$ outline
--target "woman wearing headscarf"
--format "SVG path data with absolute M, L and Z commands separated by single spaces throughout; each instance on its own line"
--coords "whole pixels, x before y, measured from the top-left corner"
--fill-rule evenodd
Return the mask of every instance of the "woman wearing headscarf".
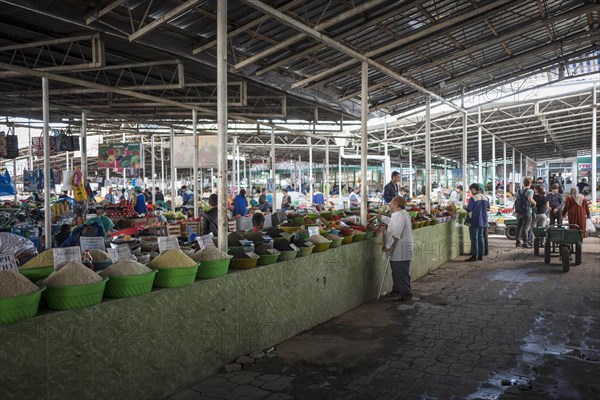
M 243 216 L 247 214 L 248 201 L 247 201 L 245 189 L 241 189 L 238 195 L 234 197 L 233 204 L 233 215 L 234 217 Z
M 144 194 L 141 187 L 135 187 L 134 191 L 136 195 L 134 209 L 137 214 L 145 214 L 147 211 L 145 195 Z
M 586 218 L 590 218 L 590 211 L 584 196 L 578 193 L 577 187 L 572 187 L 566 201 L 562 214 L 563 218 L 568 215 L 568 223 L 578 225 L 583 234 L 583 238 L 587 236 L 586 227 Z

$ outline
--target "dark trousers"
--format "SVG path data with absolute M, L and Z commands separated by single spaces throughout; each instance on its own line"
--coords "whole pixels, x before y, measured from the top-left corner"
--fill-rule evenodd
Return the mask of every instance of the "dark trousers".
M 524 214 L 517 214 L 517 220 L 516 243 L 519 244 L 524 244 L 522 245 L 528 244 L 529 240 L 528 236 L 531 225 L 532 217 L 531 213 L 526 213 Z
M 405 261 L 390 261 L 392 271 L 393 283 L 393 291 L 397 292 L 402 296 L 412 294 L 411 288 L 410 265 L 410 260 Z
M 552 225 L 556 224 L 558 225 L 562 225 L 562 209 L 559 208 L 556 214 L 554 214 L 552 210 L 549 213 L 550 217 L 550 221 L 549 224 Z
M 472 257 L 483 257 L 485 252 L 484 227 L 476 227 L 470 226 L 469 229 L 471 243 L 472 253 Z

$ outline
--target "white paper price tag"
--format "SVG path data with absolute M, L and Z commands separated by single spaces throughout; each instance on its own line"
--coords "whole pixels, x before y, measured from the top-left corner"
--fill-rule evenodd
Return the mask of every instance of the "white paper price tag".
M 202 236 L 196 238 L 197 241 L 200 247 L 200 249 L 204 250 L 204 249 L 212 247 L 216 247 L 213 240 L 214 237 L 212 233 L 208 233 L 210 234 Z
M 299 249 L 296 245 L 292 244 L 290 244 L 290 246 L 294 251 L 298 251 Z
M 63 266 L 69 262 L 75 262 L 82 263 L 80 247 L 66 247 L 64 248 L 53 248 L 54 264 L 54 270 L 56 271 L 60 270 Z
M 271 254 L 279 254 L 279 251 L 278 251 L 274 249 L 268 249 L 267 251 Z
M 314 245 L 312 242 L 308 241 L 303 243 L 307 246 L 305 247 L 313 247 Z
M 164 252 L 170 249 L 180 249 L 177 237 L 175 236 L 166 236 L 164 237 L 158 237 L 159 252 L 162 254 Z
M 97 250 L 106 251 L 105 241 L 103 237 L 80 237 L 80 243 L 81 255 L 86 250 Z
M 108 251 L 111 260 L 115 263 L 122 260 L 131 260 L 135 258 L 131 251 L 130 247 L 126 245 L 122 246 L 118 246 L 115 248 L 109 248 Z
M 0 254 L 0 271 L 9 270 L 18 270 L 18 268 L 16 260 L 13 253 L 4 253 Z
M 249 258 L 253 259 L 260 258 L 260 256 L 259 256 L 253 252 L 247 252 L 245 253 Z
M 311 236 L 315 235 L 319 235 L 319 228 L 317 227 L 308 227 L 309 235 Z

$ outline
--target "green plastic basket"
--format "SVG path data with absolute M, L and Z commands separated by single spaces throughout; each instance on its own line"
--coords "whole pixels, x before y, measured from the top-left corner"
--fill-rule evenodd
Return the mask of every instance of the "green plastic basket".
M 139 296 L 148 293 L 152 290 L 153 284 L 158 269 L 153 269 L 152 271 L 145 274 L 124 276 L 114 276 L 107 282 L 104 294 L 106 297 L 117 298 L 122 298 Z
M 340 237 L 339 239 L 331 239 L 331 243 L 329 248 L 336 248 L 341 246 L 343 238 Z
M 113 264 L 112 260 L 108 259 L 107 260 L 97 261 L 95 261 L 93 262 L 94 266 L 94 270 L 97 272 L 101 271 L 107 268 Z
M 243 246 L 232 246 L 228 248 L 228 254 L 232 255 L 236 255 L 235 254 L 243 251 Z
M 285 233 L 280 233 L 281 237 L 276 237 L 272 239 L 275 241 L 277 241 L 284 240 L 288 242 L 291 240 L 292 235 L 284 232 Z
M 259 259 L 257 258 L 232 258 L 231 260 L 230 267 L 234 269 L 248 269 L 255 268 L 257 264 Z
M 280 255 L 279 251 L 278 253 L 272 254 L 261 255 L 259 259 L 257 264 L 260 265 L 269 265 L 273 264 L 277 262 Z
M 347 244 L 352 243 L 354 235 L 352 234 L 348 235 L 343 235 L 342 242 L 343 245 Z
M 298 239 L 302 241 L 303 240 L 305 240 L 309 238 L 309 233 L 307 231 L 302 233 L 298 232 L 295 233 Z
M 104 276 L 103 281 L 91 284 L 71 286 L 47 287 L 42 296 L 48 308 L 54 310 L 69 310 L 89 307 L 101 303 L 106 284 L 109 278 Z
M 304 221 L 304 217 L 293 217 L 292 219 L 294 223 L 294 224 L 298 225 L 302 225 Z
M 354 234 L 354 236 L 352 240 L 352 242 L 356 242 L 361 241 L 365 239 L 366 233 L 362 233 L 360 234 Z
M 294 259 L 297 257 L 298 251 L 296 250 L 292 250 L 288 251 L 280 251 L 280 254 L 278 258 L 278 261 L 286 261 Z
M 208 261 L 201 262 L 198 268 L 196 275 L 196 279 L 207 279 L 220 277 L 226 275 L 228 271 L 231 259 L 234 257 L 230 255 L 227 259 Z
M 373 238 L 374 234 L 374 231 L 367 230 L 365 233 L 365 237 L 364 238 L 365 240 Z
M 4 298 L 0 298 L 0 324 L 6 324 L 31 318 L 35 316 L 37 312 L 42 292 L 46 289 L 42 287 L 35 292 L 23 295 Z
M 299 247 L 299 251 L 298 252 L 297 257 L 302 257 L 310 255 L 313 251 L 315 246 L 310 246 L 312 247 Z
M 20 273 L 32 281 L 35 282 L 39 280 L 47 278 L 54 270 L 54 266 L 48 266 L 46 267 L 35 268 L 27 269 L 19 269 Z
M 324 219 L 330 220 L 332 217 L 333 213 L 331 212 L 324 211 L 326 212 L 320 212 L 321 217 L 326 218 Z
M 329 249 L 331 244 L 331 240 L 329 243 L 316 243 L 313 249 L 313 253 L 316 253 L 323 252 Z
M 319 232 L 321 236 L 326 237 L 330 234 L 330 230 L 326 230 L 328 229 L 324 230 L 320 230 Z
M 193 267 L 173 268 L 167 268 L 159 269 L 155 277 L 153 286 L 161 288 L 175 288 L 190 285 L 194 283 L 199 265 Z

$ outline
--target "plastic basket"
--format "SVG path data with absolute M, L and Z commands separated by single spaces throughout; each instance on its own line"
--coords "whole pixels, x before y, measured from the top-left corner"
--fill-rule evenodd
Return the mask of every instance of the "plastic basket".
M 343 238 L 340 237 L 339 239 L 331 239 L 331 243 L 329 248 L 336 248 L 341 246 Z
M 364 240 L 366 236 L 366 233 L 362 233 L 364 234 L 354 234 L 354 236 L 352 240 L 352 242 L 356 242 Z
M 328 229 L 324 230 L 320 230 L 319 232 L 321 236 L 326 237 L 330 234 L 330 230 L 326 230 Z
M 248 269 L 255 268 L 258 262 L 258 258 L 232 258 L 230 263 L 230 267 L 234 269 Z
M 286 261 L 294 259 L 297 257 L 298 251 L 294 250 L 289 250 L 291 251 L 281 251 L 279 257 L 278 256 L 278 261 Z
M 35 268 L 25 269 L 19 269 L 20 273 L 32 281 L 35 282 L 39 280 L 47 278 L 54 270 L 54 266 L 48 266 L 46 267 Z
M 430 220 L 424 220 L 426 221 L 422 221 L 424 227 L 426 227 L 430 225 Z
M 35 316 L 37 312 L 42 292 L 46 289 L 42 287 L 32 293 L 0 299 L 0 324 L 6 324 L 31 318 Z
M 230 255 L 228 258 L 220 260 L 206 261 L 201 262 L 198 268 L 196 275 L 196 279 L 207 279 L 220 277 L 226 275 L 228 271 L 231 259 L 234 257 Z
M 430 222 L 431 227 L 432 225 L 436 225 L 440 223 L 440 220 L 436 218 L 434 220 L 433 218 Z
M 279 226 L 279 229 L 281 229 L 286 232 L 291 234 L 300 229 L 300 226 Z
M 315 246 L 310 246 L 312 247 L 299 247 L 297 257 L 303 257 L 312 254 L 313 250 Z
M 273 264 L 277 262 L 280 255 L 280 253 L 278 252 L 274 254 L 270 254 L 260 255 L 260 257 L 257 263 L 259 265 L 269 265 Z
M 93 261 L 94 269 L 97 272 L 101 271 L 107 268 L 113 264 L 113 261 L 109 259 L 100 261 Z
M 320 216 L 328 220 L 330 220 L 332 218 L 333 214 L 332 212 L 325 211 L 320 213 Z
M 153 286 L 163 288 L 173 288 L 185 286 L 193 284 L 198 269 L 198 265 L 193 267 L 173 268 L 165 268 L 159 269 L 155 277 Z
M 370 239 L 372 239 L 374 235 L 374 231 L 367 230 L 367 232 L 365 232 L 364 240 L 365 238 L 365 240 Z
M 413 218 L 418 217 L 416 216 L 420 213 L 417 211 L 409 211 L 408 213 L 411 218 Z
M 302 225 L 304 221 L 304 217 L 293 217 L 292 219 L 294 223 L 294 224 L 301 225 Z
M 106 284 L 109 278 L 104 276 L 103 281 L 91 284 L 71 286 L 47 287 L 42 296 L 48 308 L 54 310 L 69 310 L 89 307 L 101 303 Z
M 232 255 L 236 255 L 235 254 L 243 251 L 243 246 L 232 246 L 228 248 L 228 254 Z
M 273 239 L 274 241 L 285 240 L 289 242 L 291 239 L 291 237 L 292 235 L 288 233 L 280 233 L 281 237 L 274 237 Z
M 297 238 L 302 241 L 307 240 L 309 237 L 310 236 L 308 232 L 307 231 L 302 233 L 296 232 L 296 234 Z
M 145 274 L 122 276 L 112 276 L 108 282 L 107 282 L 104 294 L 106 297 L 117 298 L 122 298 L 139 296 L 148 293 L 152 290 L 153 284 L 157 270 L 155 269 Z
M 315 245 L 313 248 L 313 253 L 316 253 L 323 252 L 329 249 L 331 244 L 331 240 L 329 243 L 315 243 Z
M 348 234 L 350 235 L 343 235 L 342 243 L 343 245 L 347 244 L 352 243 L 354 235 L 352 234 Z

